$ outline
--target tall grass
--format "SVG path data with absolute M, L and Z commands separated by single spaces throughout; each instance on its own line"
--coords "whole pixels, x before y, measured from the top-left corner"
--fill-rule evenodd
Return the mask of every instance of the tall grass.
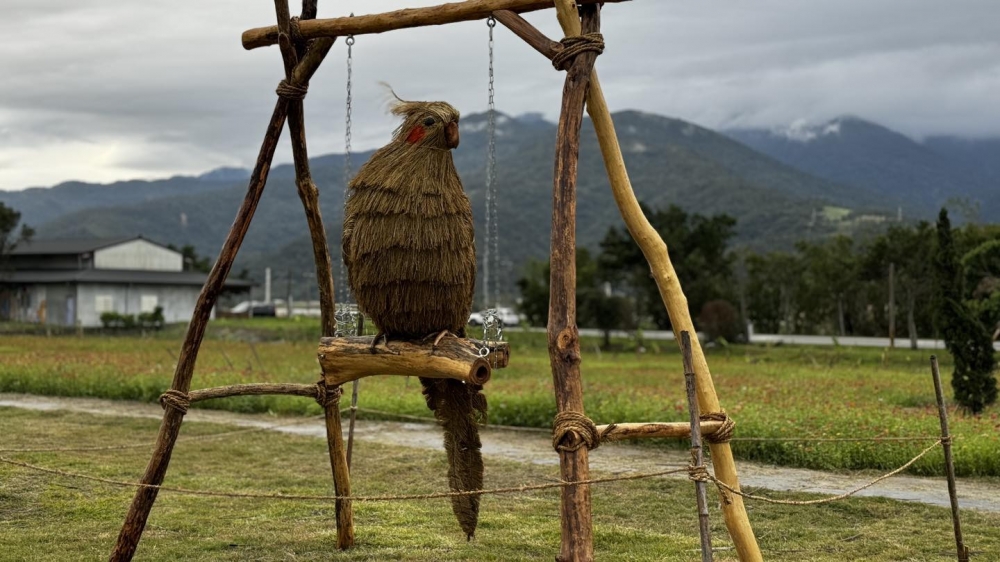
M 936 436 L 939 430 L 927 352 L 850 348 L 727 346 L 707 350 L 720 402 L 737 423 L 737 437 L 843 437 Z M 170 385 L 181 335 L 180 330 L 151 338 L 3 336 L 0 340 L 0 391 L 152 401 Z M 687 416 L 680 357 L 673 342 L 646 342 L 644 353 L 638 353 L 631 342 L 616 342 L 619 352 L 599 352 L 595 341 L 585 340 L 582 346 L 586 414 L 599 423 L 634 421 L 685 421 Z M 214 321 L 198 359 L 193 388 L 252 382 L 315 382 L 320 374 L 315 356 L 319 330 L 316 321 L 259 319 Z M 511 367 L 495 373 L 487 388 L 491 423 L 548 428 L 556 411 L 544 335 L 514 331 L 507 333 L 512 345 Z M 783 465 L 825 469 L 889 469 L 905 463 L 927 444 L 916 442 L 732 442 L 736 457 Z M 1000 407 L 995 405 L 977 417 L 950 409 L 957 472 L 965 476 L 1000 476 Z M 360 407 L 395 413 L 428 416 L 417 381 L 396 377 L 376 377 L 361 381 Z M 318 414 L 320 408 L 311 400 L 287 396 L 238 397 L 202 403 L 196 406 L 246 412 L 268 411 L 283 414 Z M 944 474 L 939 449 L 912 466 L 911 473 L 934 475 Z M 942 374 L 951 374 L 950 357 L 942 356 Z M 685 446 L 676 441 L 655 446 Z

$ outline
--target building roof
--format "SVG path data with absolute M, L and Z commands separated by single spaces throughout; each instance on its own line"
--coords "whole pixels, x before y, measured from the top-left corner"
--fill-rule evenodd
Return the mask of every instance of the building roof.
M 154 241 L 145 238 L 141 235 L 121 238 L 70 238 L 34 239 L 18 244 L 10 254 L 19 256 L 42 255 L 77 255 L 92 252 L 104 248 L 114 246 L 131 241 L 141 239 L 161 247 L 167 247 Z
M 17 283 L 22 284 L 75 283 L 99 283 L 163 285 L 203 286 L 208 276 L 200 272 L 151 271 L 147 270 L 124 270 L 84 269 L 82 270 L 30 270 L 0 271 L 0 284 Z M 228 278 L 225 284 L 226 289 L 247 289 L 253 286 L 253 281 L 233 278 Z

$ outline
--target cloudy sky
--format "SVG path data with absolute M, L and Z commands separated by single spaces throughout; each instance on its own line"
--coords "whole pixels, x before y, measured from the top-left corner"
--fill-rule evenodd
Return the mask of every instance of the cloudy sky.
M 597 64 L 612 110 L 632 108 L 683 118 L 712 128 L 743 126 L 779 127 L 801 120 L 816 122 L 847 113 L 867 118 L 916 137 L 933 134 L 1000 137 L 1000 4 L 995 0 L 751 0 L 638 0 L 605 6 L 603 28 L 608 48 Z M 199 173 L 218 166 L 252 166 L 274 99 L 274 87 L 283 74 L 277 47 L 246 52 L 239 43 L 242 30 L 274 23 L 273 3 L 266 0 L 144 0 L 138 3 L 103 0 L 5 0 L 0 30 L 0 189 L 19 189 L 73 179 L 98 182 Z M 389 82 L 404 99 L 446 99 L 467 114 L 486 109 L 487 26 L 481 21 L 358 37 L 355 47 L 355 148 L 382 145 L 393 126 L 379 81 Z M 500 25 L 496 32 L 497 105 L 507 113 L 539 112 L 554 120 L 560 107 L 561 75 Z M 346 47 L 339 40 L 313 82 L 307 100 L 307 130 L 313 155 L 343 150 Z M 320 17 L 370 13 L 439 2 L 420 0 L 320 0 Z M 554 39 L 561 35 L 552 10 L 528 15 L 528 19 Z M 289 161 L 289 150 L 283 145 L 276 160 Z

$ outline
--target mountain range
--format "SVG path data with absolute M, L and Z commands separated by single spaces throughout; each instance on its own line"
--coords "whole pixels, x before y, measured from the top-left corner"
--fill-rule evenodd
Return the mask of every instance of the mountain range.
M 930 218 L 941 204 L 956 198 L 979 202 L 980 219 L 1000 222 L 1000 202 L 992 194 L 1000 179 L 1000 139 L 977 140 L 937 137 L 918 142 L 880 126 L 854 118 L 843 118 L 821 125 L 783 130 L 732 130 L 719 133 L 682 120 L 633 111 L 622 111 L 613 115 L 631 181 L 639 200 L 655 208 L 673 204 L 704 215 L 727 213 L 737 218 L 737 243 L 761 250 L 790 248 L 797 240 L 821 238 L 836 233 L 859 234 L 896 219 L 900 208 L 907 218 Z M 215 256 L 246 190 L 247 170 L 224 167 L 198 176 L 178 176 L 160 180 L 119 182 L 106 185 L 70 182 L 51 187 L 0 192 L 0 201 L 22 212 L 23 221 L 35 227 L 39 237 L 114 237 L 140 234 L 163 243 L 192 244 L 200 254 Z M 507 270 L 499 279 L 509 292 L 525 259 L 545 259 L 548 251 L 555 126 L 533 114 L 517 117 L 497 115 L 497 151 L 499 250 Z M 275 165 L 235 269 L 247 268 L 259 280 L 265 266 L 273 267 L 280 288 L 288 271 L 296 295 L 307 296 L 312 255 L 291 165 Z M 608 229 L 622 224 L 612 197 L 592 126 L 586 120 L 582 131 L 578 186 L 578 243 L 595 248 Z M 460 147 L 454 151 L 456 165 L 473 205 L 478 232 L 485 234 L 486 114 L 476 114 L 462 118 Z M 338 263 L 343 197 L 344 154 L 331 154 L 311 159 L 334 259 Z M 354 166 L 371 156 L 368 152 L 353 155 Z M 486 239 L 481 233 L 476 239 L 481 248 Z

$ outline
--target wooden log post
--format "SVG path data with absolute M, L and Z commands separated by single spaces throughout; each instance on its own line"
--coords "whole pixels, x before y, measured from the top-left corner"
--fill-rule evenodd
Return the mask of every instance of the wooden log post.
M 558 411 L 555 431 L 559 431 L 559 417 L 574 414 L 582 417 L 584 413 L 580 364 L 581 360 L 578 330 L 576 324 L 576 186 L 580 135 L 586 91 L 597 52 L 587 51 L 575 57 L 567 70 L 563 92 L 556 147 L 550 257 L 550 299 L 548 313 L 548 348 Z M 561 549 L 557 560 L 564 562 L 588 562 L 593 560 L 593 542 L 590 485 L 578 485 L 561 488 Z M 558 446 L 561 479 L 565 481 L 587 480 L 589 476 L 588 448 L 583 435 L 576 431 L 567 431 Z M 583 9 L 589 32 L 599 30 L 599 10 L 592 5 Z M 571 15 L 580 25 L 574 5 Z
M 686 299 L 670 259 L 665 243 L 643 214 L 630 183 L 613 123 L 596 71 L 591 74 L 586 105 L 595 129 L 614 197 L 627 228 L 646 258 L 666 308 L 678 342 L 680 332 L 687 331 L 692 334 L 691 342 L 699 405 L 703 413 L 718 413 L 721 409 L 709 368 L 695 331 Z M 723 503 L 722 509 L 727 528 L 733 540 L 739 559 L 743 562 L 757 562 L 763 560 L 750 524 L 742 498 L 733 493 L 731 501 Z M 729 443 L 709 443 L 716 477 L 735 489 L 739 489 L 737 472 Z M 560 0 L 556 5 L 560 15 L 559 20 L 566 36 L 580 34 L 579 20 L 575 19 L 572 0 Z
M 312 245 L 320 303 L 322 335 L 331 338 L 336 331 L 334 290 L 331 259 L 318 199 L 318 190 L 311 176 L 306 139 L 303 98 L 308 82 L 295 85 L 300 89 L 301 96 L 290 100 L 288 117 L 297 189 L 305 214 Z M 335 491 L 338 496 L 350 496 L 349 466 L 343 439 L 339 402 L 342 391 L 339 385 L 330 385 L 329 381 L 320 381 L 326 386 L 319 401 L 324 409 L 329 453 Z M 284 64 L 286 82 L 293 82 L 298 59 L 309 51 L 329 52 L 336 37 L 323 37 L 308 42 L 308 51 L 301 48 L 297 51 L 292 42 L 288 0 L 275 0 L 279 44 Z M 353 517 L 351 503 L 347 500 L 337 500 L 335 509 L 338 532 L 338 548 L 345 549 L 354 545 Z M 314 17 L 315 13 L 303 14 Z
M 448 24 L 458 22 L 485 19 L 498 10 L 507 10 L 517 13 L 523 13 L 553 8 L 553 0 L 468 0 L 433 6 L 403 9 L 385 13 L 303 21 L 299 25 L 300 32 L 305 39 L 325 37 L 342 37 L 352 35 L 374 34 L 401 29 Z M 248 50 L 278 44 L 279 30 L 277 26 L 248 29 L 242 35 L 242 46 Z M 621 2 L 629 0 L 579 0 L 577 4 L 592 4 L 610 2 Z
M 251 222 L 266 183 L 275 150 L 288 113 L 289 103 L 287 98 L 279 97 L 275 104 L 249 183 L 246 194 L 196 304 L 179 356 L 170 390 L 180 396 L 186 396 L 189 390 L 198 353 L 211 314 Z M 156 487 L 142 487 L 137 490 L 109 558 L 113 562 L 127 562 L 133 558 L 158 492 Z M 183 407 L 167 406 L 165 410 L 153 452 L 140 482 L 147 485 L 158 486 L 163 482 L 185 412 Z M 296 66 L 291 84 L 306 84 L 322 62 L 325 52 L 311 52 Z
M 703 466 L 704 462 L 699 417 L 699 410 L 696 395 L 696 382 L 693 368 L 690 335 L 687 331 L 681 333 L 682 339 L 681 343 L 686 392 L 689 408 L 691 449 L 693 466 Z M 706 483 L 702 481 L 695 481 L 696 498 L 699 520 L 699 530 L 702 560 L 704 562 L 712 562 L 713 558 L 706 488 Z
M 970 554 L 968 547 L 964 544 L 959 515 L 959 507 L 956 486 L 956 480 L 951 447 L 951 439 L 948 422 L 946 405 L 941 382 L 938 361 L 936 356 L 932 354 L 931 359 L 932 374 L 939 415 L 941 431 L 941 439 L 944 455 L 949 494 L 957 552 L 957 561 L 962 562 L 968 562 Z

